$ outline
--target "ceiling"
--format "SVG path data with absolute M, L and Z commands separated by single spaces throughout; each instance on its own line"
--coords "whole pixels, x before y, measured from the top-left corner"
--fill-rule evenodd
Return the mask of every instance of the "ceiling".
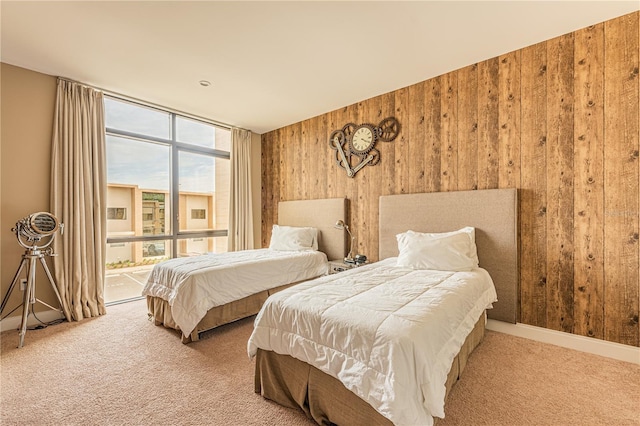
M 263 133 L 431 78 L 456 69 L 640 9 L 639 1 L 411 1 L 405 2 L 383 1 L 285 1 L 229 2 L 111 1 L 31 2 L 2 0 L 0 4 L 1 22 L 1 62 L 75 80 L 106 90 L 219 122 Z M 211 86 L 201 87 L 199 80 L 210 80 Z

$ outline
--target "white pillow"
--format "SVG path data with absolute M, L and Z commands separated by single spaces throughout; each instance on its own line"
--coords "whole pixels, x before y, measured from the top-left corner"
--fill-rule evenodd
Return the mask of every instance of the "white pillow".
M 317 238 L 317 229 L 312 227 L 294 227 L 277 225 L 273 225 L 271 239 L 269 248 L 274 250 L 285 251 L 316 250 L 318 249 Z
M 479 265 L 479 260 L 477 254 L 477 249 L 475 241 L 475 228 L 468 226 L 455 231 L 448 232 L 442 233 L 429 233 L 428 235 L 435 237 L 440 236 L 447 236 L 457 234 L 467 234 L 471 240 L 471 244 L 469 248 L 470 256 L 474 259 L 476 267 Z
M 414 269 L 427 269 L 451 271 L 468 271 L 478 266 L 477 250 L 475 243 L 475 228 L 468 227 L 457 231 L 442 233 L 418 233 L 411 230 L 396 236 L 398 242 L 399 254 L 397 261 L 398 266 L 410 267 Z

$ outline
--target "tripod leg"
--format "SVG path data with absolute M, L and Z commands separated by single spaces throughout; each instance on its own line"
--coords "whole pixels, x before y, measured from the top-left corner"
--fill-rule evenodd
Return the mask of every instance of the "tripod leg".
M 28 266 L 28 270 L 27 274 L 28 278 L 27 287 L 24 293 L 23 302 L 23 309 L 21 326 L 19 334 L 19 343 L 18 348 L 22 348 L 27 327 L 27 322 L 30 304 L 35 303 L 30 301 L 35 297 L 35 258 L 31 258 Z
M 27 259 L 24 256 L 23 258 L 18 269 L 8 290 L 0 306 L 0 315 L 4 310 L 4 309 L 15 286 L 18 281 L 18 280 L 23 269 Z
M 63 305 L 60 294 L 50 271 L 44 259 L 41 256 L 40 260 L 42 264 L 50 283 L 57 297 L 60 307 L 59 311 L 63 312 Z
M 36 299 L 35 297 L 36 275 L 36 257 L 30 257 L 28 268 L 28 286 L 31 285 L 31 289 L 29 303 L 33 305 Z

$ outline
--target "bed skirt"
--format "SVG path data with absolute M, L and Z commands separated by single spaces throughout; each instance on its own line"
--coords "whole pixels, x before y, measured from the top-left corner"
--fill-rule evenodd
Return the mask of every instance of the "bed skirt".
M 255 392 L 286 407 L 300 409 L 310 418 L 322 425 L 330 424 L 343 425 L 363 424 L 392 426 L 392 422 L 380 414 L 370 405 L 345 387 L 340 381 L 310 365 L 287 355 L 281 355 L 274 352 L 258 349 L 256 357 L 255 382 Z M 455 358 L 446 383 L 446 396 L 451 389 L 460 377 L 467 363 L 468 357 L 483 339 L 485 330 L 485 314 L 483 313 L 472 331 L 467 337 L 459 353 Z
M 188 343 L 199 340 L 199 334 L 225 324 L 257 314 L 268 297 L 272 294 L 297 284 L 298 283 L 291 283 L 260 292 L 236 301 L 210 309 L 205 316 L 196 326 L 189 336 L 181 335 L 182 343 Z M 157 297 L 147 296 L 148 317 L 153 320 L 155 324 L 180 331 L 180 329 L 173 319 L 171 312 L 171 307 L 167 301 Z

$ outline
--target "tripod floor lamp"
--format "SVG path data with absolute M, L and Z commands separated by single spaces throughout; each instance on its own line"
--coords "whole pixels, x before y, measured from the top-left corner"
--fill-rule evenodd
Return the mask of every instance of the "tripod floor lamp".
M 52 275 L 44 259 L 45 256 L 55 256 L 51 247 L 57 231 L 63 232 L 64 225 L 58 222 L 57 218 L 50 213 L 38 212 L 30 215 L 17 222 L 15 228 L 12 228 L 20 245 L 26 249 L 21 262 L 10 286 L 0 306 L 0 315 L 2 314 L 11 294 L 20 278 L 22 272 L 26 267 L 26 287 L 24 291 L 22 304 L 13 309 L 7 316 L 13 312 L 21 306 L 23 307 L 18 348 L 22 348 L 27 328 L 27 323 L 30 306 L 33 313 L 33 306 L 37 301 L 53 310 L 62 311 L 62 301 Z M 55 308 L 35 297 L 36 273 L 37 260 L 41 263 L 60 305 L 60 309 Z

